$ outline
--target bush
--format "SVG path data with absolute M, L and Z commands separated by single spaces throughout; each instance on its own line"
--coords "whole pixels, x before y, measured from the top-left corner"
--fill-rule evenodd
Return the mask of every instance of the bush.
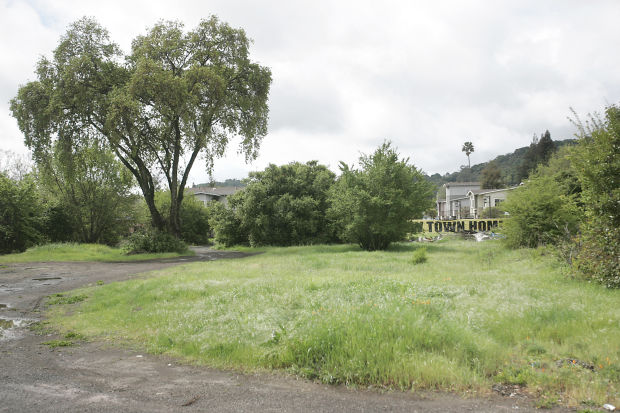
M 361 170 L 355 170 L 341 163 L 342 174 L 330 191 L 330 207 L 328 214 L 335 232 L 341 239 L 358 244 L 362 248 L 370 251 L 386 249 L 391 242 L 398 241 L 414 230 L 412 219 L 419 218 L 432 202 L 432 185 L 415 166 L 409 164 L 407 159 L 399 159 L 399 154 L 386 142 L 371 155 L 362 155 L 359 160 Z
M 248 244 L 248 235 L 246 230 L 242 226 L 241 220 L 235 212 L 235 206 L 242 201 L 243 191 L 228 197 L 228 202 L 229 208 L 218 202 L 210 202 L 208 206 L 209 224 L 213 229 L 216 243 L 229 247 L 235 245 Z
M 426 252 L 427 252 L 426 247 L 422 247 L 415 250 L 412 256 L 411 263 L 415 265 L 423 263 L 427 261 L 427 257 Z
M 503 218 L 505 215 L 505 208 L 503 207 L 487 207 L 482 210 L 480 214 L 480 218 Z
M 34 182 L 29 177 L 19 181 L 15 181 L 0 173 L 0 253 L 20 252 L 44 240 L 40 230 L 42 225 L 42 206 L 39 199 Z
M 620 288 L 620 143 L 620 107 L 613 105 L 606 108 L 604 119 L 592 117 L 585 127 L 579 123 L 580 137 L 573 160 L 582 189 L 582 198 L 587 218 L 582 228 L 581 249 L 577 262 L 577 268 L 586 276 L 602 283 L 609 287 Z
M 187 245 L 181 240 L 168 233 L 154 230 L 149 231 L 138 231 L 129 236 L 122 246 L 123 249 L 126 254 L 153 253 L 173 252 L 182 253 L 187 251 Z
M 506 202 L 501 205 L 511 216 L 504 222 L 504 232 L 507 245 L 512 248 L 523 247 L 533 248 L 542 245 L 550 244 L 555 245 L 565 242 L 569 242 L 578 232 L 583 217 L 582 208 L 580 204 L 580 187 L 575 184 L 575 173 L 569 160 L 571 148 L 566 147 L 554 155 L 548 166 L 540 166 L 537 170 L 524 185 L 510 193 Z
M 210 221 L 214 229 L 216 241 L 228 245 L 242 243 L 254 246 L 265 245 L 276 245 L 281 246 L 315 244 L 336 241 L 326 218 L 328 192 L 336 177 L 327 167 L 312 161 L 304 164 L 296 162 L 281 166 L 269 165 L 264 171 L 251 173 L 245 189 L 229 199 L 229 209 L 215 208 L 210 214 L 215 214 Z
M 188 192 L 184 196 L 179 214 L 181 225 L 181 239 L 188 243 L 198 245 L 204 245 L 209 243 L 211 228 L 209 224 L 209 215 L 207 209 L 201 202 Z M 170 213 L 170 196 L 169 192 L 157 192 L 155 196 L 156 207 L 161 213 L 164 220 L 168 221 Z M 143 208 L 145 212 L 143 216 L 150 218 L 145 202 Z

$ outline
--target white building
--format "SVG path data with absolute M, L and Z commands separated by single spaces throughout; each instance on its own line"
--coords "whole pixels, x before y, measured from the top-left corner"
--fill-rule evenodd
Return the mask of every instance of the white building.
M 238 187 L 213 187 L 205 185 L 199 185 L 188 188 L 188 192 L 192 194 L 206 206 L 210 201 L 216 201 L 221 203 L 227 206 L 227 197 L 243 189 L 244 188 Z
M 437 197 L 437 215 L 438 219 L 459 219 L 467 217 L 471 209 L 470 204 L 471 199 L 466 195 L 472 190 L 476 190 L 480 189 L 480 182 L 451 182 L 443 185 L 440 190 Z
M 509 192 L 517 187 L 506 188 L 502 189 L 480 189 L 480 182 L 455 182 L 444 184 L 438 193 L 437 200 L 437 219 L 446 219 L 480 218 L 480 213 L 486 208 L 499 206 L 501 202 L 505 201 Z

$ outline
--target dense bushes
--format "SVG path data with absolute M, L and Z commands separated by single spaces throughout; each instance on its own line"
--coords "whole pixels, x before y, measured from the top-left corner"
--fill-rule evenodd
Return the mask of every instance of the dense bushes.
M 43 236 L 41 229 L 43 220 L 42 213 L 42 206 L 39 200 L 35 185 L 32 179 L 28 177 L 19 181 L 11 179 L 4 174 L 0 172 L 0 253 L 20 252 L 42 240 Z
M 229 246 L 241 243 L 252 245 L 295 245 L 343 241 L 356 243 L 366 250 L 386 249 L 391 242 L 403 239 L 413 228 L 412 218 L 419 218 L 432 201 L 432 186 L 415 167 L 409 164 L 407 159 L 399 159 L 397 152 L 389 143 L 384 143 L 372 155 L 360 157 L 360 170 L 350 168 L 343 164 L 341 168 L 342 174 L 336 182 L 334 173 L 315 161 L 304 164 L 296 163 L 280 166 L 271 165 L 263 171 L 250 174 L 250 180 L 245 190 L 230 197 L 228 207 L 216 204 L 210 207 L 210 223 L 214 229 L 216 242 Z
M 227 246 L 243 244 L 248 244 L 248 237 L 247 232 L 242 226 L 242 221 L 237 212 L 238 205 L 243 202 L 243 192 L 228 197 L 228 208 L 218 202 L 211 202 L 208 207 L 209 223 L 213 229 L 215 242 Z
M 385 142 L 371 155 L 362 155 L 359 160 L 361 169 L 353 169 L 341 163 L 342 174 L 330 191 L 330 208 L 328 214 L 336 232 L 342 240 L 355 243 L 365 250 L 377 250 L 386 249 L 391 242 L 402 240 L 408 232 L 412 232 L 413 226 L 412 219 L 419 218 L 432 202 L 432 186 L 415 166 L 409 164 L 407 159 L 399 159 L 399 155 L 389 142 Z
M 192 195 L 188 193 L 184 196 L 179 214 L 181 226 L 181 239 L 189 244 L 204 245 L 209 243 L 211 229 L 210 229 L 208 212 L 202 203 Z M 170 196 L 168 192 L 159 192 L 155 194 L 155 201 L 157 208 L 161 213 L 165 220 L 169 221 L 170 201 Z M 147 211 L 146 203 L 143 202 L 144 215 L 147 222 L 143 222 L 147 225 L 150 225 L 150 216 Z
M 264 245 L 297 245 L 329 242 L 335 239 L 326 220 L 327 194 L 335 179 L 335 175 L 324 166 L 312 161 L 304 164 L 296 162 L 281 166 L 270 165 L 264 171 L 251 173 L 246 188 L 241 192 L 229 198 L 229 206 L 227 210 L 217 206 L 213 208 L 211 222 L 216 234 L 216 240 L 226 245 L 237 243 L 245 243 L 253 246 Z
M 541 166 L 530 178 L 524 187 L 514 191 L 504 205 L 511 217 L 506 223 L 506 240 L 511 247 L 526 246 L 533 247 L 543 244 L 554 244 L 571 265 L 584 276 L 600 282 L 609 287 L 620 288 L 620 107 L 612 105 L 606 109 L 604 117 L 591 116 L 584 126 L 577 117 L 575 123 L 579 129 L 579 141 L 576 147 L 562 150 L 552 158 L 548 166 Z
M 611 106 L 606 109 L 604 119 L 592 117 L 585 127 L 579 123 L 580 137 L 574 158 L 575 169 L 583 190 L 582 199 L 585 210 L 585 221 L 582 227 L 581 249 L 577 262 L 577 268 L 586 275 L 610 287 L 620 288 L 620 106 Z
M 122 237 L 128 234 L 129 228 L 136 220 L 135 197 L 130 194 L 133 183 L 132 176 L 114 156 L 110 149 L 104 143 L 94 140 L 89 142 L 67 148 L 57 143 L 48 155 L 37 159 L 37 178 L 41 195 L 44 201 L 49 207 L 46 226 L 50 231 L 50 241 L 70 241 L 116 245 Z
M 561 242 L 570 242 L 571 238 L 577 234 L 583 216 L 579 203 L 580 187 L 576 181 L 575 172 L 570 162 L 571 148 L 566 147 L 553 156 L 548 166 L 541 166 L 530 177 L 526 184 L 515 190 L 510 194 L 507 201 L 501 206 L 510 213 L 510 219 L 505 222 L 506 243 L 512 247 L 535 247 L 546 244 L 557 244 Z
M 123 249 L 127 254 L 148 253 L 176 252 L 181 253 L 187 251 L 187 246 L 183 241 L 168 233 L 155 230 L 150 230 L 146 231 L 139 231 L 132 234 L 123 242 Z

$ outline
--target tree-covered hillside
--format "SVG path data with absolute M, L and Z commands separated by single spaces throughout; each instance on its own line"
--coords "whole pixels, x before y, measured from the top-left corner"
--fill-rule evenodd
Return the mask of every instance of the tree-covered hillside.
M 530 146 L 518 148 L 514 152 L 498 156 L 494 159 L 490 161 L 474 165 L 469 168 L 465 166 L 459 171 L 442 175 L 438 173 L 432 175 L 428 178 L 438 186 L 448 182 L 480 182 L 482 170 L 491 162 L 495 162 L 501 171 L 503 183 L 508 186 L 520 183 L 523 178 L 524 172 L 524 163 L 530 162 L 531 158 L 536 155 L 537 139 L 535 139 Z M 577 142 L 574 138 L 558 141 L 553 141 L 556 150 L 563 146 L 575 144 Z

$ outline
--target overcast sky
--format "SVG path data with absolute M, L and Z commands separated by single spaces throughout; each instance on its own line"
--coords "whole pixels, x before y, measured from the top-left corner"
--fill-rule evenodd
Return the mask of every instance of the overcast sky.
M 533 135 L 549 130 L 554 140 L 571 138 L 575 128 L 567 121 L 572 106 L 579 114 L 602 110 L 606 104 L 620 102 L 620 1 L 517 0 L 513 1 L 379 1 L 265 0 L 261 1 L 59 0 L 0 0 L 0 149 L 25 152 L 22 136 L 8 110 L 8 101 L 15 96 L 19 85 L 34 79 L 33 69 L 40 55 L 50 55 L 69 24 L 83 16 L 95 16 L 127 54 L 131 40 L 159 20 L 179 20 L 192 30 L 200 19 L 213 14 L 234 27 L 242 27 L 253 40 L 251 59 L 271 68 L 274 77 L 270 95 L 270 126 L 258 159 L 248 166 L 236 153 L 236 146 L 231 147 L 227 157 L 216 162 L 214 178 L 245 177 L 250 170 L 259 170 L 268 165 L 316 159 L 337 171 L 338 161 L 355 162 L 360 152 L 371 153 L 385 138 L 390 140 L 417 166 L 429 174 L 455 171 L 468 162 L 460 147 L 468 139 L 475 145 L 472 165 L 529 144 Z M 206 182 L 207 175 L 200 164 L 194 167 L 190 182 Z

